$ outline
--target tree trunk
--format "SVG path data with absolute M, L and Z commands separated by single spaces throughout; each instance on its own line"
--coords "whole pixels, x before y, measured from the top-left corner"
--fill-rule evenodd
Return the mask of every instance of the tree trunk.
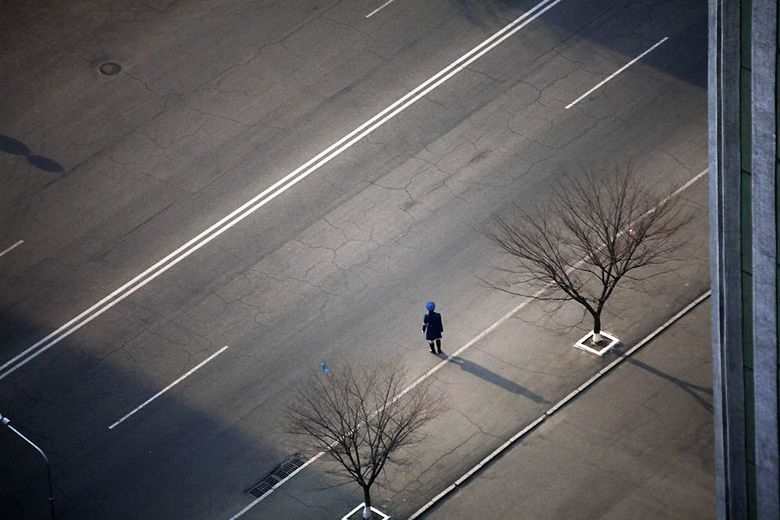
M 371 504 L 370 491 L 370 487 L 363 487 L 364 495 L 364 501 L 363 518 L 368 519 L 372 518 Z
M 593 316 L 594 323 L 593 328 L 593 333 L 592 342 L 595 344 L 599 344 L 603 339 L 601 332 L 601 320 L 600 313 L 594 313 Z

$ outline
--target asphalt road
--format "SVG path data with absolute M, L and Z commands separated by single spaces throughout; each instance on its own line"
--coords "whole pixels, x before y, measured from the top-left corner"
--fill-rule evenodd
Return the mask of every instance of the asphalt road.
M 485 518 L 512 518 L 518 520 L 557 520 L 561 518 L 612 520 L 710 520 L 717 518 L 715 505 L 714 450 L 710 324 L 711 304 L 707 300 L 681 318 L 657 337 L 520 441 L 422 518 L 426 520 L 443 520 Z
M 425 300 L 436 299 L 445 318 L 445 349 L 467 342 L 517 303 L 480 285 L 498 255 L 480 233 L 494 214 L 543 201 L 560 175 L 628 159 L 651 183 L 683 183 L 706 167 L 706 6 L 698 2 L 638 2 L 563 0 L 517 25 L 518 31 L 455 74 L 284 191 L 256 199 L 263 206 L 201 234 L 387 108 L 537 4 L 525 1 L 396 0 L 366 19 L 383 2 L 355 1 L 236 2 L 232 1 L 74 2 L 9 2 L 0 4 L 0 412 L 44 447 L 52 460 L 60 518 L 228 518 L 249 502 L 246 487 L 295 450 L 279 419 L 297 378 L 323 361 L 401 359 L 414 377 L 427 350 L 418 333 Z M 6 429 L 0 434 L 0 517 L 45 519 L 45 477 L 39 459 Z M 571 108 L 565 107 L 667 36 L 666 41 Z M 220 351 L 175 387 L 109 430 L 136 407 Z M 123 66 L 116 76 L 100 75 L 97 67 L 108 60 Z

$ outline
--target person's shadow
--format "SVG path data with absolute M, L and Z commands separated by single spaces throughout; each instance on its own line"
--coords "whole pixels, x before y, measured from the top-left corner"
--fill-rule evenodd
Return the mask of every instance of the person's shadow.
M 551 404 L 546 399 L 522 386 L 497 374 L 482 366 L 460 357 L 456 356 L 450 356 L 448 361 L 457 365 L 463 370 L 484 380 L 511 392 L 528 398 L 537 403 L 544 404 Z
M 0 151 L 13 155 L 19 155 L 24 156 L 29 163 L 36 168 L 45 171 L 53 173 L 60 173 L 64 171 L 63 166 L 54 160 L 38 155 L 32 154 L 31 150 L 22 142 L 7 136 L 0 135 Z

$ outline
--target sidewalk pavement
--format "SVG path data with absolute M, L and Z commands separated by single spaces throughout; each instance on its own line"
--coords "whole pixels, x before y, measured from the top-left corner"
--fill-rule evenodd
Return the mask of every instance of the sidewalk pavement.
M 410 382 L 438 364 L 442 367 L 432 375 L 435 387 L 445 392 L 449 411 L 425 426 L 428 439 L 403 454 L 414 464 L 389 468 L 383 480 L 376 483 L 372 491 L 374 506 L 396 519 L 406 519 L 472 468 L 485 457 L 618 357 L 618 352 L 600 358 L 576 349 L 572 345 L 589 330 L 590 323 L 582 318 L 580 308 L 573 303 L 556 310 L 552 304 L 537 301 L 530 303 L 460 354 L 445 360 L 429 354 L 425 344 L 420 345 L 420 365 L 410 375 Z M 623 340 L 617 351 L 623 353 L 709 289 L 707 180 L 706 175 L 680 195 L 695 213 L 695 219 L 686 231 L 682 260 L 662 267 L 663 273 L 639 287 L 628 283 L 618 288 L 608 304 L 604 319 L 604 329 Z M 359 488 L 329 475 L 326 470 L 333 468 L 327 457 L 322 457 L 289 480 L 245 513 L 240 519 L 294 518 L 299 519 L 339 519 L 363 500 Z M 548 501 L 553 511 L 564 490 L 548 482 L 546 489 L 520 505 L 524 508 Z M 563 477 L 573 470 L 571 458 L 583 458 L 579 452 L 566 451 L 550 461 L 552 471 Z M 646 419 L 637 418 L 624 424 L 625 432 L 602 433 L 608 445 L 627 441 Z M 619 496 L 613 479 L 593 483 L 593 494 Z M 571 497 L 579 493 L 578 504 L 587 504 L 586 488 L 571 488 Z M 632 401 L 618 401 L 624 396 L 614 396 L 608 402 L 616 406 L 632 406 Z M 445 336 L 444 352 L 450 354 L 463 345 L 448 344 Z M 613 456 L 601 446 L 595 453 L 607 460 Z M 633 417 L 630 409 L 621 409 L 624 418 Z M 649 449 L 643 461 L 653 458 L 653 449 Z M 528 482 L 520 480 L 517 487 L 530 486 Z M 709 427 L 702 427 L 701 435 L 709 434 Z M 659 420 L 659 425 L 670 429 L 670 424 Z M 518 519 L 523 510 L 508 515 Z M 290 453 L 297 452 L 291 439 Z M 522 488 L 512 494 L 522 495 Z
M 518 442 L 420 518 L 428 520 L 490 518 L 543 519 L 710 519 L 715 517 L 715 500 L 710 329 L 710 303 L 707 299 Z

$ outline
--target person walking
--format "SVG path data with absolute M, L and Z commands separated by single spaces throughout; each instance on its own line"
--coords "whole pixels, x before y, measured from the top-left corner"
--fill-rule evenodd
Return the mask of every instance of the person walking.
M 426 304 L 426 308 L 428 313 L 424 315 L 422 328 L 422 332 L 425 333 L 426 339 L 429 343 L 431 353 L 436 354 L 442 354 L 441 343 L 442 334 L 444 330 L 443 327 L 441 315 L 435 311 L 435 302 L 429 300 Z

